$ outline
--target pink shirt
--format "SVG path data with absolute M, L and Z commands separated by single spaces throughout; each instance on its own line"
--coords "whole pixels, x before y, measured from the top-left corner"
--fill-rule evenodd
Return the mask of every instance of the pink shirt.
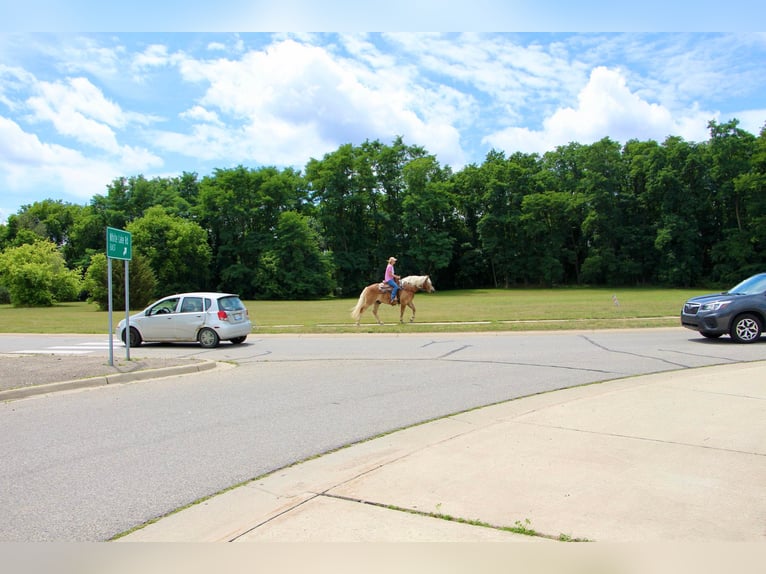
M 384 281 L 389 281 L 390 279 L 394 279 L 395 271 L 394 272 L 394 267 L 392 264 L 388 264 L 385 272 L 385 276 Z

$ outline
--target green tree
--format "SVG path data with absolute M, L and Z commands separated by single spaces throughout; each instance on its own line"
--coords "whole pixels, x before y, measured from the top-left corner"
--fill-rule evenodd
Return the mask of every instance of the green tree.
M 711 205 L 709 200 L 708 169 L 704 156 L 704 149 L 676 137 L 668 137 L 657 154 L 647 182 L 647 192 L 656 208 L 654 217 L 656 230 L 655 249 L 657 264 L 654 280 L 663 284 L 682 286 L 692 286 L 706 274 L 705 268 L 709 267 L 706 243 L 715 237 L 715 216 L 711 216 Z
M 722 236 L 711 248 L 715 276 L 725 283 L 735 283 L 743 276 L 761 271 L 766 263 L 766 125 L 755 140 L 751 139 L 748 134 L 737 128 L 737 121 L 713 127 L 714 136 L 711 144 L 711 152 L 713 156 L 713 168 L 716 190 L 729 190 L 734 217 L 725 218 L 722 226 L 729 225 L 723 229 Z
M 135 252 L 146 256 L 157 280 L 157 286 L 164 293 L 182 292 L 200 290 L 208 287 L 209 271 L 211 256 L 211 249 L 207 242 L 207 234 L 197 223 L 175 216 L 169 215 L 161 205 L 148 208 L 144 216 L 132 221 L 126 228 L 132 235 L 133 247 Z
M 494 286 L 508 287 L 520 281 L 526 281 L 530 275 L 530 261 L 527 257 L 527 246 L 524 240 L 521 221 L 521 207 L 524 196 L 542 191 L 539 174 L 540 170 L 540 158 L 535 154 L 514 153 L 509 159 L 501 152 L 494 151 L 489 153 L 481 169 L 483 173 L 484 189 L 482 200 L 482 213 L 477 225 L 483 251 L 490 264 Z
M 407 186 L 402 199 L 402 225 L 406 238 L 406 253 L 403 257 L 404 264 L 414 267 L 416 275 L 432 275 L 439 270 L 447 267 L 451 261 L 454 238 L 450 232 L 454 209 L 449 192 L 449 171 L 441 168 L 433 155 L 412 160 L 404 167 L 403 174 Z
M 661 201 L 651 193 L 652 182 L 657 168 L 664 162 L 665 150 L 655 141 L 640 142 L 632 139 L 623 146 L 623 155 L 628 173 L 626 185 L 621 196 L 621 207 L 623 214 L 624 227 L 620 234 L 623 239 L 621 250 L 623 254 L 621 269 L 625 284 L 650 284 L 656 280 L 661 252 L 657 251 L 655 242 L 661 209 Z
M 148 259 L 139 253 L 134 253 L 128 264 L 129 272 L 129 301 L 131 309 L 141 309 L 150 303 L 155 294 L 157 283 L 150 265 Z M 100 310 L 104 311 L 108 310 L 108 264 L 106 255 L 102 252 L 93 255 L 85 276 L 84 287 L 88 294 L 88 301 L 96 303 Z M 118 260 L 112 260 L 112 300 L 113 310 L 125 309 L 125 286 L 124 261 Z
M 66 245 L 70 239 L 70 231 L 77 217 L 83 206 L 66 203 L 61 200 L 47 199 L 22 206 L 18 213 L 9 217 L 9 229 L 13 230 L 13 235 L 7 239 L 13 242 L 22 229 L 32 231 L 37 238 L 49 240 L 58 246 Z M 24 242 L 16 242 L 17 246 Z
M 317 218 L 329 249 L 335 254 L 336 279 L 345 294 L 356 292 L 372 281 L 371 271 L 376 267 L 375 252 L 380 236 L 376 230 L 374 215 L 378 209 L 377 199 L 373 195 L 373 181 L 369 176 L 369 161 L 361 160 L 363 168 L 360 176 L 358 152 L 351 144 L 345 144 L 333 153 L 326 154 L 322 160 L 311 159 L 306 168 L 306 177 L 312 192 L 312 199 L 317 206 Z M 397 233 L 393 227 L 390 233 Z
M 708 125 L 710 132 L 709 148 L 712 162 L 711 175 L 717 202 L 722 211 L 723 229 L 736 227 L 739 231 L 743 230 L 745 214 L 742 195 L 735 185 L 736 179 L 751 170 L 751 157 L 756 149 L 754 136 L 738 127 L 739 122 L 737 119 L 721 124 L 711 120 Z
M 578 191 L 583 194 L 586 210 L 582 224 L 583 238 L 589 247 L 588 254 L 582 266 L 583 278 L 585 282 L 616 284 L 625 283 L 624 269 L 629 255 L 621 251 L 625 238 L 622 233 L 625 221 L 622 199 L 628 180 L 626 165 L 621 153 L 620 145 L 607 137 L 598 142 L 581 148 L 581 156 L 579 160 L 582 172 L 578 185 Z
M 7 248 L 0 254 L 0 282 L 8 292 L 10 301 L 15 306 L 51 306 L 59 302 L 76 300 L 80 292 L 82 282 L 79 270 L 69 270 L 61 253 L 53 242 L 44 240 Z
M 456 217 L 454 234 L 455 242 L 453 258 L 449 271 L 450 280 L 440 281 L 440 285 L 459 288 L 473 288 L 491 284 L 491 276 L 489 272 L 489 265 L 484 254 L 478 229 L 478 223 L 483 213 L 482 200 L 484 189 L 483 173 L 480 167 L 472 164 L 451 176 L 452 195 Z
M 525 257 L 527 261 L 528 279 L 538 284 L 549 286 L 560 283 L 565 279 L 565 265 L 577 269 L 576 242 L 580 225 L 575 202 L 571 194 L 564 192 L 547 192 L 526 195 L 522 201 L 520 222 L 526 247 Z
M 389 146 L 374 140 L 357 147 L 348 144 L 343 145 L 336 151 L 325 155 L 321 160 L 311 158 L 306 167 L 306 178 L 316 210 L 316 217 L 322 237 L 328 250 L 332 251 L 335 264 L 335 278 L 343 294 L 357 293 L 361 288 L 382 276 L 381 266 L 390 255 L 410 252 L 410 246 L 403 219 L 405 187 L 404 166 L 410 162 L 426 156 L 425 150 L 417 146 L 407 146 L 400 136 Z
M 266 299 L 281 299 L 304 300 L 321 298 L 331 294 L 335 286 L 332 276 L 332 263 L 331 254 L 321 252 L 319 245 L 320 241 L 317 232 L 310 227 L 308 218 L 295 212 L 286 211 L 280 215 L 272 247 L 263 253 L 256 275 L 256 286 L 258 297 Z
M 246 298 L 253 298 L 256 294 L 255 276 L 263 252 L 271 248 L 279 216 L 284 211 L 301 211 L 306 209 L 306 194 L 300 174 L 291 169 L 279 170 L 273 167 L 263 167 L 252 171 L 240 166 L 233 169 L 215 171 L 213 176 L 203 178 L 199 187 L 199 202 L 196 209 L 199 223 L 208 233 L 208 242 L 212 250 L 212 281 L 219 289 L 237 293 Z

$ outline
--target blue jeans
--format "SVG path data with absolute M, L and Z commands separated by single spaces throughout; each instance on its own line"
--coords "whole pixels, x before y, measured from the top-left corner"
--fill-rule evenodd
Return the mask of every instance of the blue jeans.
M 387 281 L 388 285 L 392 286 L 393 290 L 391 296 L 391 301 L 392 303 L 395 299 L 397 294 L 400 288 L 399 286 L 394 279 L 391 279 Z

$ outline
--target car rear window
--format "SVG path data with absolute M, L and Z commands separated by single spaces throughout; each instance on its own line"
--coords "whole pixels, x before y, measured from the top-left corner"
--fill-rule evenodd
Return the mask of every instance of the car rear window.
M 218 300 L 219 308 L 225 311 L 236 311 L 245 309 L 244 305 L 238 296 L 226 296 L 228 297 L 223 297 Z

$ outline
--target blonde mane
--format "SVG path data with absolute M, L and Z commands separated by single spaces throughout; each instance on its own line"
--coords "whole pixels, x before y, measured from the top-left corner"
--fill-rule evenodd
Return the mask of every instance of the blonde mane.
M 401 281 L 402 287 L 413 287 L 418 289 L 422 289 L 425 283 L 429 278 L 429 276 L 410 276 L 404 277 Z

